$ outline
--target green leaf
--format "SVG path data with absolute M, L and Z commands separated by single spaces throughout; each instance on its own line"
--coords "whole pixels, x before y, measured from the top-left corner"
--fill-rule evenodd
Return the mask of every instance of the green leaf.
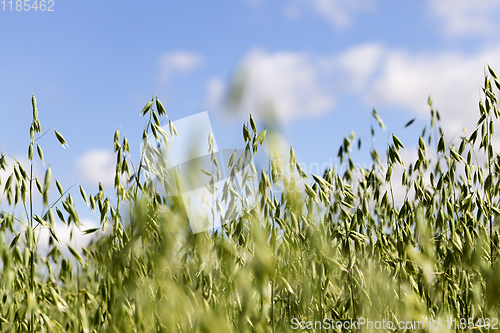
M 56 137 L 63 147 L 64 149 L 65 147 L 63 146 L 69 146 L 66 142 L 64 138 L 58 131 L 54 129 L 54 130 Z
M 404 127 L 405 127 L 405 128 L 410 126 L 415 120 L 417 118 L 414 118 L 407 123 L 406 124 Z
M 392 173 L 393 168 L 392 165 L 390 166 L 389 167 L 386 172 L 386 176 L 385 179 L 387 182 L 390 181 Z
M 87 196 L 84 190 L 81 186 L 79 186 L 81 195 L 87 205 L 89 205 L 87 198 Z
M 153 103 L 153 100 L 152 100 L 146 104 L 142 110 L 140 114 L 143 116 L 148 112 L 151 107 Z
M 64 223 L 65 223 L 65 221 L 64 216 L 60 210 L 56 207 L 56 212 L 60 220 Z
M 246 143 L 247 140 L 250 140 L 250 135 L 248 129 L 248 128 L 245 124 L 243 127 L 243 137 Z
M 43 189 L 40 182 L 39 181 L 37 177 L 35 180 L 35 182 L 36 186 L 40 194 L 43 194 Z
M 308 196 L 314 200 L 314 201 L 318 202 L 317 194 L 308 184 L 304 184 L 305 190 Z M 264 173 L 263 175 L 265 175 Z
M 152 113 L 153 119 L 154 121 L 157 126 L 160 126 L 160 120 L 156 112 L 154 112 L 154 109 Z
M 47 226 L 48 225 L 46 221 L 43 220 L 40 216 L 36 215 L 34 215 L 33 218 L 34 220 L 43 226 Z
M 46 206 L 48 205 L 49 197 L 49 188 L 51 180 L 51 169 L 52 168 L 48 167 L 45 174 L 44 184 L 43 193 L 43 200 L 44 206 Z
M 84 262 L 82 258 L 79 254 L 73 247 L 68 244 L 67 247 L 75 259 L 82 265 L 84 265 Z
M 282 276 L 280 277 L 286 288 L 291 294 L 295 294 L 291 286 L 287 280 L 283 277 Z
M 51 180 L 51 169 L 52 168 L 48 167 L 45 174 L 44 183 L 44 191 L 49 188 Z
M 299 176 L 303 179 L 309 179 L 307 175 L 300 166 L 298 162 L 296 162 L 295 165 L 299 174 Z
M 32 105 L 33 111 L 34 113 L 37 108 L 37 103 L 36 98 L 33 92 L 32 97 Z
M 236 154 L 236 150 L 235 150 L 230 157 L 228 164 L 228 166 L 233 166 L 235 159 Z
M 43 165 L 44 163 L 44 157 L 43 152 L 41 147 L 37 144 L 37 152 L 40 159 L 42 163 Z
M 47 216 L 48 214 L 48 219 L 51 226 L 52 227 L 56 226 L 55 225 L 55 220 L 54 215 L 52 209 L 49 209 L 48 213 Z
M 488 69 L 491 75 L 494 79 L 498 79 L 496 74 L 490 66 L 488 64 Z
M 91 229 L 87 229 L 83 231 L 84 236 L 85 235 L 93 233 L 100 229 L 101 228 L 89 228 Z
M 385 126 L 383 122 L 379 116 L 375 109 L 374 108 L 372 114 L 373 116 L 377 121 L 381 129 L 384 130 L 385 128 Z
M 13 248 L 11 247 L 14 247 L 16 244 L 20 236 L 20 233 L 18 233 L 14 238 L 10 244 L 9 246 L 9 250 Z
M 398 163 L 402 165 L 403 167 L 404 165 L 404 163 L 398 151 L 394 150 L 393 149 L 393 153 Z
M 345 201 L 341 200 L 340 203 L 345 206 L 352 209 L 353 208 L 355 207 Z
M 4 189 L 3 193 L 4 193 L 10 188 L 12 181 L 13 177 L 12 173 L 8 178 L 4 187 Z
M 480 99 L 479 104 L 479 105 L 481 116 L 482 116 L 478 122 L 478 126 L 486 117 L 486 110 L 484 105 L 482 101 Z
M 251 127 L 255 135 L 256 133 L 257 135 L 257 131 L 255 122 L 251 114 L 250 116 L 250 121 Z
M 438 143 L 438 147 L 437 152 L 440 153 L 438 152 L 443 152 L 444 154 L 445 149 L 445 145 L 444 136 L 441 136 L 441 137 Z
M 115 144 L 119 142 L 120 133 L 118 128 L 115 132 L 114 137 L 114 142 Z
M 32 161 L 33 155 L 33 146 L 32 142 L 29 146 L 28 153 L 28 160 L 31 161 Z
M 465 137 L 463 140 L 462 138 L 461 144 L 460 144 L 458 153 L 461 155 L 465 149 L 465 146 L 466 142 Z
M 399 149 L 399 147 L 403 148 L 405 150 L 404 146 L 400 140 L 401 139 L 397 138 L 394 134 L 392 136 L 394 144 L 395 144 L 396 149 Z
M 171 121 L 169 121 L 169 128 L 172 138 L 174 135 L 178 137 L 178 134 L 173 122 Z
M 159 114 L 161 115 L 163 114 L 168 117 L 164 107 L 160 100 L 157 97 L 156 100 L 156 106 Z
M 457 162 L 462 163 L 463 157 L 456 152 L 454 148 L 449 148 L 449 150 L 452 156 Z
M 425 143 L 422 137 L 420 135 L 419 137 L 419 147 L 423 150 L 425 151 L 426 149 Z
M 258 136 L 257 139 L 261 145 L 262 145 L 265 140 L 267 131 L 266 130 L 265 128 Z
M 62 187 L 58 180 L 57 179 L 55 180 L 56 186 L 56 187 L 58 190 L 61 196 L 65 195 L 64 194 L 63 188 Z

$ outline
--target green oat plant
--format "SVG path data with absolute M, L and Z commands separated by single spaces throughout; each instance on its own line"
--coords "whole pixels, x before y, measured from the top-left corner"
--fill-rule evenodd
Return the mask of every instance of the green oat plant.
M 49 201 L 49 188 L 52 177 L 48 167 L 42 184 L 32 173 L 34 149 L 43 163 L 44 157 L 38 142 L 41 132 L 34 96 L 28 155 L 30 163 L 26 168 L 14 159 L 14 172 L 2 184 L 12 213 L 2 211 L 0 246 L 2 269 L 0 280 L 0 332 L 248 332 L 331 331 L 372 332 L 367 325 L 342 330 L 328 325 L 332 321 L 366 319 L 395 324 L 382 331 L 397 332 L 488 332 L 497 330 L 500 305 L 500 276 L 498 223 L 500 192 L 500 156 L 494 150 L 494 123 L 500 116 L 494 88 L 500 89 L 500 83 L 494 71 L 488 65 L 479 109 L 480 117 L 472 134 L 461 137 L 455 145 L 448 141 L 440 125 L 440 116 L 429 97 L 430 121 L 415 142 L 418 158 L 405 164 L 401 155 L 404 144 L 394 135 L 390 134 L 384 158 L 371 146 L 372 163 L 368 168 L 356 167 L 350 154 L 356 143 L 354 135 L 344 138 L 337 157 L 346 169 L 327 168 L 322 175 L 307 174 L 296 160 L 292 146 L 286 162 L 271 156 L 267 170 L 257 170 L 253 164 L 243 178 L 258 175 L 258 191 L 247 191 L 243 183 L 243 195 L 232 196 L 240 201 L 243 213 L 233 221 L 213 230 L 192 233 L 183 201 L 177 196 L 162 196 L 155 189 L 146 171 L 156 174 L 168 174 L 156 146 L 147 147 L 136 166 L 130 158 L 128 140 L 117 131 L 114 137 L 116 160 L 115 193 L 106 196 L 101 185 L 96 195 L 88 195 L 80 186 L 80 194 L 91 210 L 99 214 L 102 228 L 107 231 L 80 252 L 70 247 L 71 259 L 63 256 L 54 228 L 56 216 L 66 224 L 80 224 L 71 194 L 55 181 L 59 193 L 55 201 Z M 177 133 L 159 99 L 153 98 L 140 113 L 148 119 L 142 139 L 150 137 L 165 144 Z M 255 156 L 267 141 L 266 130 L 259 131 L 253 117 L 243 125 L 245 156 Z M 49 254 L 42 257 L 37 250 L 37 231 L 48 227 L 52 237 Z M 43 198 L 43 212 L 38 216 L 31 210 L 35 186 Z M 404 193 L 402 204 L 395 201 L 396 186 L 400 183 Z M 374 110 L 372 114 L 382 130 L 386 127 Z M 214 172 L 209 187 L 219 180 L 218 172 Z M 244 204 L 249 198 L 258 203 L 255 207 Z M 0 166 L 5 169 L 7 156 L 2 156 Z M 59 143 L 65 144 L 63 137 L 55 131 Z M 223 168 L 212 158 L 215 170 Z M 230 183 L 224 191 L 235 193 Z M 396 170 L 401 170 L 401 179 L 395 179 Z M 169 131 L 163 130 L 161 124 L 169 124 Z M 240 164 L 235 157 L 230 166 Z M 439 328 L 430 324 L 439 320 Z M 222 203 L 214 202 L 215 210 Z
M 44 156 L 39 141 L 48 132 L 53 131 L 57 139 L 63 147 L 67 145 L 63 136 L 53 128 L 42 134 L 39 119 L 36 99 L 33 94 L 32 99 L 33 118 L 30 127 L 30 138 L 28 152 L 28 165 L 24 167 L 11 153 L 13 172 L 8 177 L 3 185 L 3 191 L 11 211 L 10 213 L 4 210 L 0 213 L 1 219 L 0 251 L 2 259 L 2 268 L 1 283 L 2 303 L 0 307 L 0 326 L 2 332 L 39 332 L 43 324 L 49 330 L 57 326 L 63 329 L 57 321 L 52 320 L 52 313 L 66 313 L 68 317 L 79 317 L 77 310 L 78 288 L 70 288 L 72 280 L 66 278 L 72 275 L 71 261 L 62 257 L 59 247 L 61 242 L 55 232 L 55 210 L 60 220 L 67 225 L 74 224 L 79 225 L 79 218 L 71 194 L 63 190 L 61 184 L 55 180 L 59 194 L 54 202 L 49 202 L 49 188 L 52 181 L 51 168 L 47 167 L 44 178 L 40 179 L 34 176 L 34 150 L 44 165 Z M 40 257 L 38 250 L 38 236 L 41 229 L 50 230 L 49 253 L 44 257 Z M 39 215 L 35 213 L 33 205 L 35 194 L 37 190 L 43 199 L 43 211 Z M 8 165 L 7 156 L 2 154 L 0 161 L 0 168 L 5 171 Z M 59 203 L 68 215 L 67 220 L 57 206 Z M 78 257 L 76 250 L 68 245 L 69 251 Z M 64 293 L 72 291 L 75 299 L 71 300 L 72 296 Z M 21 210 L 15 210 L 19 205 Z M 57 269 L 59 276 L 53 270 Z M 18 216 L 15 212 L 22 212 Z

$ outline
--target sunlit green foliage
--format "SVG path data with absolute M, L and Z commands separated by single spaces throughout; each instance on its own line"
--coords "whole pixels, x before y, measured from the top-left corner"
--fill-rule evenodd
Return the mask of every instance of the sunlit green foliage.
M 500 264 L 498 223 L 500 192 L 500 158 L 493 148 L 494 123 L 500 115 L 492 83 L 500 89 L 500 82 L 489 66 L 483 89 L 485 99 L 479 103 L 480 118 L 472 134 L 461 138 L 457 147 L 448 141 L 440 126 L 440 116 L 429 97 L 430 124 L 415 141 L 419 159 L 404 164 L 400 152 L 405 148 L 400 139 L 392 134 L 383 162 L 377 151 L 371 150 L 373 164 L 368 168 L 356 168 L 350 157 L 354 136 L 343 139 L 338 158 L 349 166 L 342 172 L 329 167 L 322 175 L 307 175 L 297 162 L 292 147 L 289 161 L 269 160 L 269 170 L 259 172 L 258 206 L 213 232 L 192 233 L 182 201 L 179 197 L 162 197 L 156 193 L 144 173 L 144 159 L 135 169 L 129 156 L 128 140 L 117 131 L 114 137 L 114 149 L 117 159 L 114 198 L 106 196 L 101 185 L 97 194 L 88 194 L 80 187 L 82 200 L 100 215 L 101 226 L 107 231 L 81 252 L 68 245 L 69 257 L 64 256 L 54 228 L 57 218 L 65 224 L 80 224 L 73 197 L 56 181 L 57 193 L 50 187 L 53 178 L 49 166 L 42 180 L 33 176 L 33 157 L 44 163 L 44 155 L 38 139 L 42 136 L 35 96 L 32 100 L 33 114 L 28 152 L 29 165 L 23 166 L 12 156 L 1 156 L 0 167 L 5 170 L 8 162 L 13 164 L 13 174 L 0 181 L 11 212 L 3 211 L 0 216 L 0 250 L 2 270 L 0 277 L 0 332 L 275 332 L 291 331 L 292 318 L 306 321 L 368 318 L 372 320 L 421 321 L 425 323 L 424 330 L 429 332 L 429 321 L 441 319 L 441 331 L 448 331 L 445 319 L 472 318 L 477 331 L 489 331 L 476 325 L 500 316 Z M 168 134 L 159 125 L 169 123 L 170 136 L 176 132 L 159 99 L 152 99 L 140 113 L 150 119 L 142 135 L 167 140 Z M 266 141 L 266 131 L 259 132 L 252 117 L 243 129 L 246 151 L 254 155 Z M 42 227 L 51 231 L 51 243 L 47 257 L 39 255 L 37 236 Z M 402 170 L 401 183 L 406 193 L 403 199 L 394 197 L 395 170 Z M 43 211 L 38 215 L 31 209 L 35 190 L 43 197 Z M 60 145 L 67 145 L 62 135 L 53 130 Z M 384 125 L 375 109 L 372 114 L 382 129 Z M 277 184 L 283 184 L 284 191 L 276 192 Z M 284 173 L 284 168 L 291 168 L 291 176 Z M 88 229 L 83 233 L 94 233 L 98 229 Z

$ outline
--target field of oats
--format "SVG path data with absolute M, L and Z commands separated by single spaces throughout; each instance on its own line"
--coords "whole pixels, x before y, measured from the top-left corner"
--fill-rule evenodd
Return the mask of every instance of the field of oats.
M 13 174 L 0 182 L 9 210 L 1 212 L 0 332 L 207 332 L 370 331 L 426 332 L 469 331 L 486 332 L 500 329 L 500 263 L 499 242 L 500 158 L 493 147 L 494 127 L 500 116 L 495 91 L 500 85 L 495 72 L 488 66 L 476 129 L 471 134 L 460 138 L 455 146 L 441 130 L 439 114 L 428 100 L 430 111 L 429 124 L 415 141 L 418 146 L 418 159 L 404 165 L 400 153 L 405 147 L 396 136 L 390 134 L 386 152 L 371 151 L 372 163 L 369 168 L 357 168 L 349 155 L 356 145 L 353 137 L 345 138 L 337 157 L 349 166 L 341 172 L 331 167 L 318 175 L 306 174 L 296 161 L 291 146 L 288 161 L 269 159 L 267 170 L 257 170 L 252 163 L 243 173 L 242 195 L 237 195 L 230 177 L 224 189 L 228 214 L 238 205 L 243 213 L 233 221 L 213 230 L 193 234 L 182 199 L 174 196 L 161 196 L 151 184 L 150 174 L 166 174 L 155 146 L 146 147 L 140 165 L 132 168 L 127 139 L 116 132 L 114 139 L 116 162 L 115 193 L 88 193 L 80 186 L 81 197 L 73 197 L 56 181 L 57 186 L 52 188 L 53 179 L 49 166 L 41 180 L 33 176 L 33 160 L 45 158 L 37 140 L 42 136 L 35 96 L 32 97 L 33 119 L 29 130 L 28 165 L 22 165 L 8 154 L 1 155 L 0 167 L 13 166 Z M 100 215 L 101 225 L 107 230 L 81 250 L 60 243 L 54 227 L 57 223 L 80 224 L 75 200 L 82 200 Z M 245 154 L 230 158 L 228 168 L 238 168 L 268 142 L 265 129 L 259 130 L 251 116 L 243 128 Z M 142 138 L 151 136 L 160 141 L 175 133 L 171 125 L 169 134 L 160 126 L 169 122 L 161 102 L 153 98 L 141 112 L 149 120 Z M 50 229 L 50 245 L 46 255 L 40 255 L 38 237 L 41 229 Z M 33 211 L 34 195 L 43 196 L 43 211 Z M 258 182 L 257 191 L 252 191 L 244 183 L 253 177 Z M 395 183 L 404 189 L 404 197 L 395 199 Z M 67 144 L 62 134 L 52 129 L 61 145 Z M 373 115 L 382 129 L 385 125 L 374 110 Z M 94 234 L 98 229 L 87 229 L 84 234 Z

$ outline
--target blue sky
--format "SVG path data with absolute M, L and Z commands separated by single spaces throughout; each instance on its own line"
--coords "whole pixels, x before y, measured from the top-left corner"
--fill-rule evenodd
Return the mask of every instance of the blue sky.
M 427 96 L 432 93 L 435 105 L 441 114 L 446 135 L 460 135 L 462 127 L 472 129 L 478 114 L 477 108 L 485 61 L 500 72 L 500 23 L 495 19 L 500 11 L 500 3 L 496 1 L 435 0 L 395 2 L 375 0 L 240 0 L 207 2 L 179 1 L 54 1 L 53 12 L 21 11 L 0 8 L 0 111 L 2 122 L 0 139 L 17 157 L 26 159 L 31 118 L 31 94 L 35 92 L 43 131 L 53 126 L 64 135 L 70 147 L 62 149 L 52 134 L 41 140 L 47 162 L 65 188 L 79 183 L 95 195 L 99 180 L 111 194 L 114 171 L 113 136 L 117 128 L 129 139 L 133 156 L 138 160 L 140 139 L 145 120 L 138 114 L 155 93 L 165 106 L 170 119 L 174 120 L 208 110 L 218 146 L 222 148 L 242 147 L 241 129 L 245 113 L 250 111 L 259 119 L 265 119 L 259 104 L 272 102 L 284 138 L 294 146 L 298 160 L 306 164 L 335 161 L 339 145 L 351 131 L 369 140 L 372 108 L 376 108 L 389 129 L 377 134 L 377 148 L 384 149 L 391 130 L 402 139 L 410 155 L 414 154 L 417 138 L 428 118 Z M 247 90 L 239 109 L 227 111 L 222 102 L 234 73 L 247 72 Z M 370 141 L 366 140 L 359 161 L 368 162 Z M 416 116 L 417 120 L 410 129 L 403 130 L 404 124 Z M 92 220 L 92 215 L 81 212 L 82 216 Z M 37 167 L 43 174 L 43 165 Z

